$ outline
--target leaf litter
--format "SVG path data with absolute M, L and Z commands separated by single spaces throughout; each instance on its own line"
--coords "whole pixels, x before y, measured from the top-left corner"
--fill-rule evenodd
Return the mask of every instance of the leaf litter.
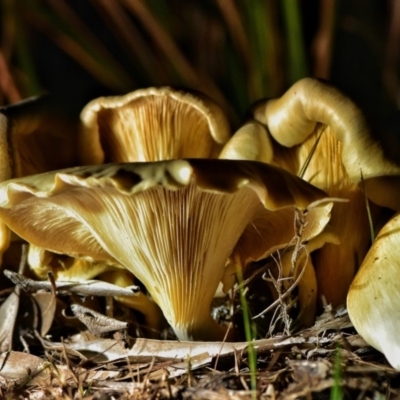
M 311 328 L 295 331 L 288 322 L 291 310 L 287 307 L 292 301 L 288 295 L 288 303 L 278 302 L 285 315 L 280 324 L 275 321 L 280 318 L 274 313 L 269 321 L 275 328 L 267 338 L 258 338 L 250 342 L 257 355 L 257 392 L 251 391 L 248 342 L 179 342 L 167 331 L 158 339 L 141 338 L 140 321 L 122 316 L 107 315 L 103 312 L 119 287 L 113 288 L 98 281 L 72 282 L 36 281 L 23 275 L 23 256 L 18 272 L 4 271 L 16 286 L 2 290 L 0 310 L 0 398 L 9 399 L 208 399 L 328 399 L 334 387 L 340 387 L 345 399 L 400 399 L 400 374 L 389 365 L 382 354 L 370 347 L 354 330 L 345 309 L 334 310 L 328 305 Z M 137 288 L 128 288 L 129 295 L 136 295 Z M 124 310 L 124 306 L 112 307 L 112 310 Z M 233 314 L 232 320 L 240 320 L 241 316 Z M 336 370 L 341 371 L 339 380 L 335 375 Z M 228 304 L 227 309 L 235 309 L 234 304 Z M 225 307 L 218 303 L 217 308 Z

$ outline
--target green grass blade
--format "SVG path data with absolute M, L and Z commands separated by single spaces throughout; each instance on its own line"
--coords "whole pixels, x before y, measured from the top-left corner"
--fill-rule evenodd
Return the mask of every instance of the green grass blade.
M 287 60 L 289 83 L 292 84 L 298 80 L 308 75 L 308 69 L 302 30 L 301 16 L 299 2 L 296 0 L 282 0 L 283 15 L 286 29 L 286 36 L 288 49 Z
M 342 400 L 344 396 L 341 384 L 342 376 L 342 371 L 341 358 L 340 349 L 341 348 L 337 347 L 335 352 L 334 365 L 333 377 L 334 383 L 333 387 L 331 389 L 330 396 L 330 400 Z
M 243 277 L 242 272 L 239 267 L 237 270 L 237 276 L 239 287 L 239 293 L 243 316 L 245 335 L 246 340 L 248 344 L 247 348 L 250 373 L 250 380 L 252 392 L 252 398 L 255 400 L 257 397 L 257 354 L 252 342 L 256 335 L 256 326 L 254 322 L 252 322 L 251 317 L 249 306 L 246 299 L 245 293 L 245 289 L 242 284 L 243 282 Z

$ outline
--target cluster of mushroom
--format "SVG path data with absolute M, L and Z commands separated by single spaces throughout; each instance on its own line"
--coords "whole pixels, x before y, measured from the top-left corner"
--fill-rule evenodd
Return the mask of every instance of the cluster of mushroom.
M 381 147 L 371 136 L 360 110 L 337 90 L 316 80 L 304 79 L 293 86 L 279 99 L 258 102 L 251 107 L 249 120 L 232 136 L 226 115 L 212 100 L 199 93 L 182 92 L 168 88 L 139 90 L 124 96 L 96 99 L 82 110 L 79 134 L 71 138 L 59 131 L 59 135 L 77 147 L 77 160 L 67 154 L 70 165 L 84 165 L 78 167 L 56 170 L 65 166 L 52 163 L 42 168 L 32 162 L 32 167 L 21 172 L 12 167 L 36 158 L 28 143 L 43 135 L 19 122 L 23 117 L 12 111 L 15 107 L 3 110 L 4 123 L 0 127 L 0 151 L 10 167 L 1 179 L 11 179 L 0 184 L 1 251 L 5 252 L 11 240 L 9 229 L 30 244 L 29 263 L 39 276 L 51 268 L 58 278 L 79 277 L 83 279 L 102 275 L 122 285 L 132 284 L 133 276 L 141 281 L 152 298 L 142 295 L 129 303 L 144 313 L 155 325 L 158 317 L 157 304 L 180 340 L 221 340 L 227 332 L 210 317 L 210 304 L 220 283 L 225 282 L 225 291 L 235 283 L 230 265 L 244 269 L 252 262 L 266 257 L 278 249 L 285 249 L 289 263 L 295 232 L 294 221 L 297 210 L 303 210 L 303 243 L 313 255 L 307 258 L 299 283 L 299 299 L 303 324 L 311 324 L 315 316 L 317 300 L 323 295 L 333 306 L 344 302 L 350 285 L 361 262 L 365 260 L 349 292 L 349 311 L 356 328 L 369 340 L 365 325 L 368 301 L 361 299 L 378 280 L 370 278 L 370 259 L 379 237 L 366 257 L 370 243 L 366 196 L 373 201 L 369 207 L 373 220 L 377 222 L 383 207 L 397 208 L 399 191 L 397 190 L 400 167 L 386 158 Z M 57 264 L 58 254 L 70 256 L 70 265 L 64 269 Z M 371 344 L 387 353 L 388 348 L 370 340 Z M 332 202 L 332 198 L 344 199 L 348 202 Z M 396 280 L 381 274 L 394 285 Z M 37 154 L 46 157 L 43 147 Z

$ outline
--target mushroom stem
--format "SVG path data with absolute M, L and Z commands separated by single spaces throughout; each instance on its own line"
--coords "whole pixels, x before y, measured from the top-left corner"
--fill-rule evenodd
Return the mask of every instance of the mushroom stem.
M 172 321 L 169 322 L 175 333 L 178 338 L 183 341 L 191 341 L 195 340 L 210 341 L 234 341 L 234 332 L 231 330 L 228 331 L 226 326 L 219 325 L 211 316 L 209 312 L 201 318 L 197 315 L 195 320 L 188 324 L 175 323 Z

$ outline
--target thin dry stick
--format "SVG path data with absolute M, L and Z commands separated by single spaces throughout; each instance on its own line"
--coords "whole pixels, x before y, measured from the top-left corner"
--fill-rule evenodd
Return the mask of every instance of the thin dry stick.
M 369 202 L 366 189 L 362 171 L 360 168 L 361 181 L 364 194 L 365 201 L 367 214 L 369 223 L 371 240 L 371 243 L 373 243 L 375 239 L 375 233 L 374 228 L 373 221 L 369 204 Z
M 233 323 L 231 321 L 228 326 L 227 330 L 221 343 L 221 345 L 219 353 L 217 355 L 214 366 L 214 370 L 218 369 L 217 368 L 218 363 L 220 355 L 221 352 L 223 347 L 226 342 L 228 335 L 230 331 L 233 327 Z
M 304 230 L 307 224 L 307 221 L 305 221 L 305 217 L 309 211 L 307 210 L 300 211 L 297 207 L 295 210 L 294 231 L 295 229 L 295 244 L 291 259 L 291 265 L 290 276 L 294 276 L 296 267 L 297 260 L 299 259 L 299 255 L 300 251 L 304 248 L 303 239 L 302 241 Z
M 303 275 L 305 270 L 305 267 L 303 267 L 300 272 L 300 273 L 294 282 L 282 296 L 282 299 L 278 299 L 275 301 L 273 303 L 260 313 L 253 317 L 252 319 L 255 319 L 265 314 L 277 306 L 280 302 L 282 300 L 289 296 L 289 295 L 294 289 L 297 286 Z M 307 254 L 307 261 L 308 259 L 308 252 Z
M 288 306 L 284 300 L 283 293 L 284 288 L 283 285 L 283 281 L 291 278 L 284 278 L 282 275 L 283 271 L 281 265 L 280 259 L 280 255 L 278 252 L 279 261 L 273 256 L 272 256 L 278 268 L 278 277 L 276 280 L 271 272 L 272 271 L 268 271 L 270 277 L 266 278 L 264 274 L 263 279 L 272 282 L 278 294 L 279 305 L 280 306 L 276 308 L 272 318 L 269 330 L 271 334 L 279 320 L 282 320 L 284 324 L 284 333 L 289 333 L 291 323 L 291 319 L 288 312 Z
M 278 252 L 279 261 L 274 257 L 272 256 L 278 267 L 278 277 L 276 280 L 270 272 L 270 278 L 265 278 L 265 274 L 262 278 L 272 282 L 278 293 L 278 299 L 273 302 L 272 304 L 259 314 L 253 317 L 253 319 L 258 318 L 276 307 L 280 305 L 281 314 L 283 312 L 282 318 L 285 324 L 285 328 L 288 329 L 288 323 L 290 326 L 290 319 L 287 313 L 288 305 L 284 301 L 289 296 L 300 281 L 305 271 L 308 259 L 308 252 L 302 237 L 306 223 L 304 220 L 307 210 L 304 211 L 296 210 L 295 221 L 295 227 L 294 248 L 291 260 L 291 265 L 290 276 L 287 278 L 283 278 L 282 264 L 280 260 L 280 253 Z M 293 279 L 298 269 L 297 262 L 302 251 L 306 251 L 306 260 L 297 277 L 289 288 L 283 293 L 282 287 L 283 287 L 282 280 Z

